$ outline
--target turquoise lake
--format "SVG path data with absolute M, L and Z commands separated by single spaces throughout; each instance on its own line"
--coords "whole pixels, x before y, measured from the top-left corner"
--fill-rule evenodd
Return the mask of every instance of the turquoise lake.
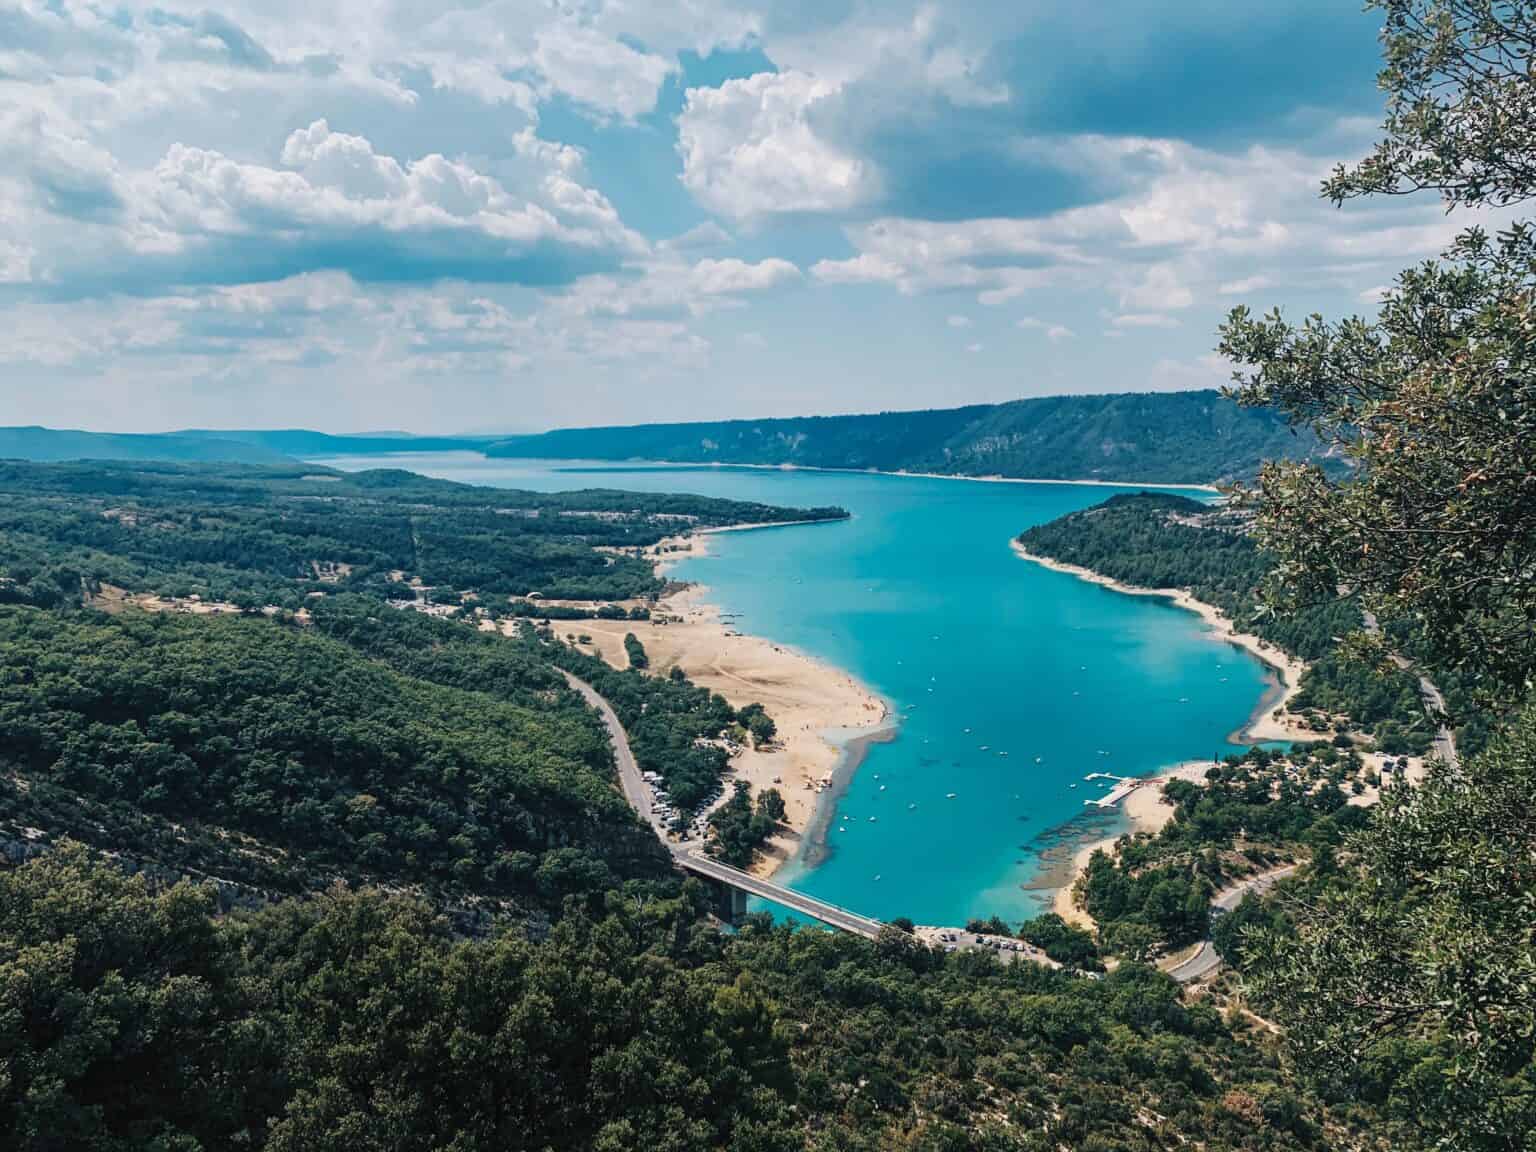
M 1173 763 L 1233 751 L 1227 740 L 1258 706 L 1270 683 L 1263 663 L 1213 636 L 1198 617 L 1155 598 L 1125 596 L 1018 559 L 1008 545 L 1021 530 L 1135 487 L 980 482 L 849 473 L 487 460 L 467 453 L 321 460 L 347 469 L 388 466 L 470 483 L 548 491 L 587 487 L 686 492 L 796 506 L 840 504 L 853 514 L 847 522 L 716 535 L 708 556 L 686 560 L 672 574 L 701 583 L 741 631 L 770 638 L 842 667 L 887 699 L 896 717 L 891 741 L 873 744 L 836 804 L 823 859 L 787 865 L 775 878 L 806 893 L 882 919 L 905 915 L 920 924 L 958 924 L 975 915 L 1020 920 L 1048 908 L 1049 894 L 1026 887 L 1038 878 L 1041 851 L 1084 823 L 1084 802 L 1102 791 L 1089 772 L 1141 775 Z

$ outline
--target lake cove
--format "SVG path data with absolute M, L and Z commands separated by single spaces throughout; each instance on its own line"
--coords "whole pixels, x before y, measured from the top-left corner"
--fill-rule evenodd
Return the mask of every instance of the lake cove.
M 843 668 L 888 701 L 895 723 L 879 739 L 851 741 L 838 782 L 795 858 L 776 874 L 778 882 L 868 915 L 956 925 L 975 915 L 1020 920 L 1050 907 L 1042 873 L 1076 833 L 1115 827 L 1118 817 L 1084 809 L 1108 784 L 1088 774 L 1143 775 L 1177 762 L 1220 755 L 1263 697 L 1270 677 L 1258 659 L 1212 637 L 1198 617 L 1158 599 L 1126 596 L 1016 558 L 1009 543 L 1021 530 L 1136 488 L 975 481 L 746 468 L 494 461 L 466 453 L 326 460 L 339 468 L 400 467 L 457 481 L 546 491 L 590 487 L 693 493 L 795 506 L 842 505 L 854 515 L 847 522 L 713 535 L 706 555 L 681 560 L 672 575 L 707 585 L 706 597 L 742 632 L 767 638 Z

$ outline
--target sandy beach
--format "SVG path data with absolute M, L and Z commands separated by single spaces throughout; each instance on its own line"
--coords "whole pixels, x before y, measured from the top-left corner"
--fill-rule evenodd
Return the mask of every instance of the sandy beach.
M 1092 919 L 1074 902 L 1072 889 L 1077 877 L 1085 870 L 1094 852 L 1100 850 L 1110 852 L 1120 836 L 1133 832 L 1157 833 L 1172 819 L 1176 809 L 1163 796 L 1162 783 L 1167 780 L 1176 778 L 1203 784 L 1211 765 L 1210 761 L 1186 761 L 1170 767 L 1148 778 L 1125 798 L 1121 807 L 1129 827 L 1112 835 L 1092 840 L 1079 846 L 1072 858 L 1067 882 L 1056 890 L 1052 910 L 1068 922 L 1089 929 L 1094 927 Z
M 1016 555 L 1028 561 L 1128 595 L 1160 597 L 1201 617 L 1217 638 L 1248 651 L 1272 670 L 1276 681 L 1273 690 L 1266 693 L 1245 725 L 1231 736 L 1232 743 L 1257 743 L 1269 741 L 1299 741 L 1325 739 L 1332 732 L 1317 732 L 1287 712 L 1289 704 L 1296 694 L 1307 665 L 1258 637 L 1241 631 L 1218 608 L 1197 599 L 1181 588 L 1154 589 L 1125 584 L 1089 569 L 1032 553 L 1014 540 L 1011 545 Z
M 767 876 L 794 855 L 838 764 L 844 742 L 875 731 L 888 719 L 888 707 L 873 692 L 839 669 L 767 639 L 738 633 L 707 600 L 708 588 L 694 584 L 661 600 L 653 612 L 653 621 L 601 620 L 554 621 L 557 632 L 591 636 L 591 649 L 617 668 L 628 665 L 622 639 L 633 632 L 647 651 L 651 671 L 664 676 L 673 665 L 681 666 L 694 683 L 719 694 L 736 707 L 759 701 L 776 723 L 778 736 L 770 750 L 745 749 L 732 760 L 732 778 L 748 780 L 755 791 L 777 787 L 786 801 L 786 833 L 772 840 L 752 871 Z M 691 551 L 705 548 L 703 535 L 686 538 Z

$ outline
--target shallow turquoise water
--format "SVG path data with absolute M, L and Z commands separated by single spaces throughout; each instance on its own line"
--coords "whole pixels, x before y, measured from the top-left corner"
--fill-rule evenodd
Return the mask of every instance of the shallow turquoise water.
M 826 857 L 813 867 L 791 865 L 777 877 L 798 889 L 875 917 L 909 916 L 918 923 L 949 924 L 995 913 L 1014 921 L 1042 910 L 1044 897 L 1023 887 L 1036 875 L 1041 849 L 1101 791 L 1089 772 L 1139 775 L 1168 764 L 1229 751 L 1227 735 L 1242 726 L 1267 689 L 1263 664 L 1213 637 L 1197 617 L 1157 599 L 1124 596 L 1020 560 L 1010 552 L 1009 540 L 1024 528 L 1102 501 L 1117 488 L 973 482 L 861 474 L 488 461 L 472 455 L 392 457 L 389 465 L 467 482 L 547 490 L 597 486 L 654 491 L 684 491 L 795 506 L 840 504 L 854 514 L 848 522 L 717 535 L 706 557 L 685 561 L 674 574 L 704 583 L 741 630 L 790 645 L 849 670 L 888 700 L 899 720 L 892 742 L 874 745 L 834 809 Z M 380 466 L 373 458 L 325 462 L 347 467 Z

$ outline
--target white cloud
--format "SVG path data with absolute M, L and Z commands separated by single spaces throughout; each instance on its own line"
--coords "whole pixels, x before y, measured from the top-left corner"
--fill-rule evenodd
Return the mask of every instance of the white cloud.
M 879 255 L 867 253 L 845 260 L 820 260 L 810 269 L 814 278 L 832 284 L 893 283 L 901 279 L 904 273 L 902 266 Z
M 718 88 L 689 88 L 678 124 L 684 186 L 709 210 L 744 220 L 769 214 L 844 212 L 873 199 L 878 183 L 871 166 L 819 137 L 810 120 L 815 105 L 835 93 L 836 87 L 801 72 L 766 73 L 727 81 Z
M 626 43 L 583 27 L 560 22 L 538 33 L 531 59 L 551 88 L 581 103 L 630 120 L 653 109 L 662 83 L 676 66 L 666 58 L 637 50 Z
M 701 317 L 716 311 L 743 306 L 743 298 L 801 281 L 800 269 L 786 260 L 770 258 L 754 263 L 734 258 L 702 259 L 692 264 L 664 251 L 653 257 L 633 263 L 624 273 L 586 276 L 552 299 L 550 309 L 565 315 L 664 318 Z
M 696 290 L 706 295 L 725 295 L 759 291 L 800 279 L 800 271 L 795 265 L 782 259 L 770 258 L 754 264 L 733 258 L 720 260 L 704 259 L 695 264 L 691 273 L 692 283 Z
M 958 314 L 952 314 L 947 317 L 947 325 L 952 328 L 962 329 L 971 327 L 973 322 L 970 317 Z
M 1157 264 L 1139 272 L 1120 289 L 1119 300 L 1121 308 L 1157 310 L 1175 310 L 1189 308 L 1194 302 L 1193 292 L 1182 280 L 1179 271 L 1167 264 Z
M 1038 156 L 1097 180 L 1113 173 L 1125 191 L 1109 199 L 1035 217 L 944 220 L 884 217 L 844 227 L 855 256 L 812 266 L 814 278 L 827 283 L 884 282 L 909 295 L 968 290 L 984 305 L 1066 293 L 1108 296 L 1114 312 L 1131 315 L 1175 312 L 1295 279 L 1316 283 L 1321 273 L 1340 286 L 1395 269 L 1406 258 L 1433 255 L 1467 219 L 1450 220 L 1427 199 L 1395 201 L 1372 211 L 1332 211 L 1319 202 L 1316 189 L 1330 162 L 1323 158 L 1257 146 L 1239 154 L 1214 153 L 1180 141 L 1083 136 L 1028 144 Z M 1267 265 L 1264 275 L 1253 274 L 1256 259 Z
M 1247 295 L 1270 287 L 1272 282 L 1270 278 L 1264 275 L 1256 275 L 1222 283 L 1217 286 L 1216 291 L 1218 295 L 1227 296 L 1236 296 Z
M 1043 331 L 1047 339 L 1054 344 L 1073 338 L 1075 334 L 1070 328 L 1060 324 L 1050 324 L 1035 317 L 1022 317 L 1015 321 L 1015 326 L 1021 329 Z
M 663 241 L 657 246 L 664 249 L 684 251 L 694 249 L 717 247 L 729 244 L 733 239 L 730 233 L 714 221 L 706 221 L 680 234 Z
M 1111 323 L 1118 328 L 1174 328 L 1179 326 L 1179 322 L 1176 318 L 1160 313 L 1132 313 L 1113 316 Z
M 152 168 L 124 172 L 108 155 L 68 141 L 51 156 L 72 155 L 67 197 L 48 193 L 63 181 L 33 174 L 29 230 L 41 230 L 53 240 L 42 275 L 79 286 L 97 283 L 264 280 L 321 266 L 357 271 L 373 279 L 404 280 L 458 276 L 468 279 L 566 281 L 595 264 L 612 263 L 645 250 L 644 241 L 625 227 L 608 199 L 584 183 L 580 153 L 522 130 L 511 139 L 512 153 L 494 178 L 467 162 L 433 154 L 405 162 L 377 151 L 365 137 L 335 131 L 322 119 L 289 134 L 276 166 L 240 161 L 216 150 L 174 143 Z

